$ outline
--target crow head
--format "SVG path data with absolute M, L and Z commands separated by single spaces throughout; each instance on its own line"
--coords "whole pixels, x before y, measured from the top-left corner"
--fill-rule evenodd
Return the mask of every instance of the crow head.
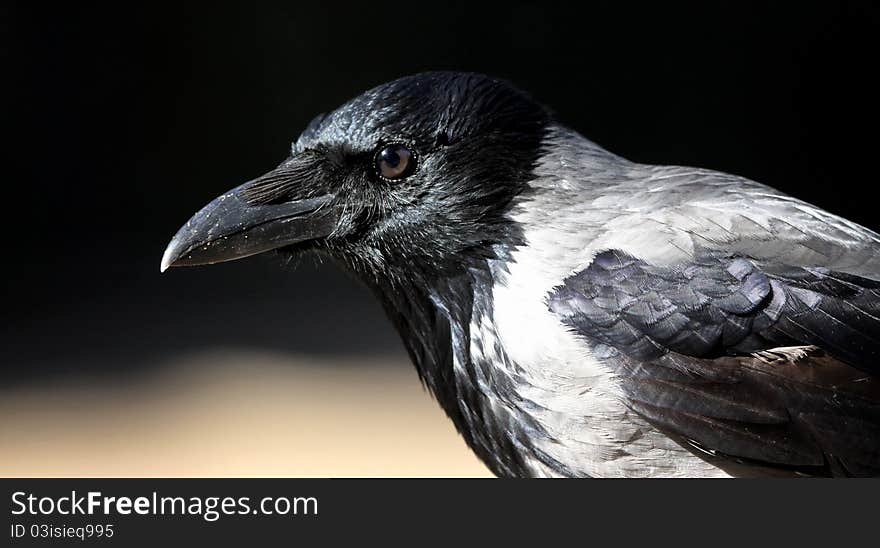
M 318 249 L 340 258 L 359 271 L 376 276 L 397 266 L 418 265 L 438 271 L 467 257 L 491 255 L 493 245 L 508 238 L 511 229 L 504 215 L 515 196 L 523 191 L 538 158 L 549 116 L 546 110 L 507 82 L 475 74 L 436 72 L 403 78 L 374 88 L 327 115 L 317 116 L 293 144 L 291 154 L 277 168 L 216 198 L 187 222 L 170 242 L 162 261 L 162 271 L 171 266 L 210 264 L 273 250 L 295 253 Z

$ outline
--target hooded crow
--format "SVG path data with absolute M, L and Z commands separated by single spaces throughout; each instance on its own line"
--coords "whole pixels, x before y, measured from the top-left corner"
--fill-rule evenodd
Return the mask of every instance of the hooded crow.
M 190 219 L 171 240 L 160 267 L 208 264 L 275 250 L 286 255 L 315 251 L 339 260 L 375 292 L 401 336 L 420 377 L 476 454 L 499 476 L 648 477 L 806 476 L 877 476 L 880 467 L 880 234 L 761 184 L 708 169 L 637 164 L 605 150 L 557 121 L 547 109 L 507 82 L 478 74 L 435 72 L 403 78 L 372 89 L 309 123 L 279 167 L 218 197 Z

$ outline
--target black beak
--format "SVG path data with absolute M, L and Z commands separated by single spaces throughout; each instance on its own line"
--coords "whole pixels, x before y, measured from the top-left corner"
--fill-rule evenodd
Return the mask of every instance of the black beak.
M 210 264 L 242 258 L 285 246 L 330 235 L 336 226 L 338 215 L 336 208 L 330 205 L 334 197 L 330 194 L 276 204 L 249 204 L 242 195 L 242 191 L 253 183 L 246 183 L 218 197 L 194 215 L 174 236 L 164 253 L 161 264 L 162 273 L 169 267 Z

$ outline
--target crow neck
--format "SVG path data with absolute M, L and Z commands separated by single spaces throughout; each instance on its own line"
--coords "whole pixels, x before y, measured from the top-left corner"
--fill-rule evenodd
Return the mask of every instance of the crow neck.
M 497 408 L 487 404 L 487 396 L 483 391 L 492 389 L 478 383 L 478 378 L 496 365 L 480 352 L 472 353 L 472 347 L 490 346 L 503 354 L 497 340 L 481 340 L 485 333 L 473 332 L 472 326 L 485 326 L 494 323 L 492 296 L 494 280 L 492 272 L 509 254 L 510 246 L 496 244 L 489 254 L 433 269 L 411 265 L 390 271 L 371 284 L 400 335 L 423 383 L 435 397 L 468 444 L 497 476 L 523 475 L 525 469 L 520 450 L 525 440 L 514 441 L 505 424 L 509 424 L 510 417 L 496 416 Z

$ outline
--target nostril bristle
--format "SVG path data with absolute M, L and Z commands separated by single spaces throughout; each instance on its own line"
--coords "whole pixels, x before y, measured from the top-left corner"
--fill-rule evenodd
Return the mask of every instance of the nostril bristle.
M 319 187 L 322 179 L 322 164 L 325 158 L 319 151 L 306 151 L 287 161 L 274 170 L 256 179 L 240 191 L 240 197 L 250 205 L 268 205 L 281 203 L 294 199 L 307 197 L 314 194 L 314 190 Z

